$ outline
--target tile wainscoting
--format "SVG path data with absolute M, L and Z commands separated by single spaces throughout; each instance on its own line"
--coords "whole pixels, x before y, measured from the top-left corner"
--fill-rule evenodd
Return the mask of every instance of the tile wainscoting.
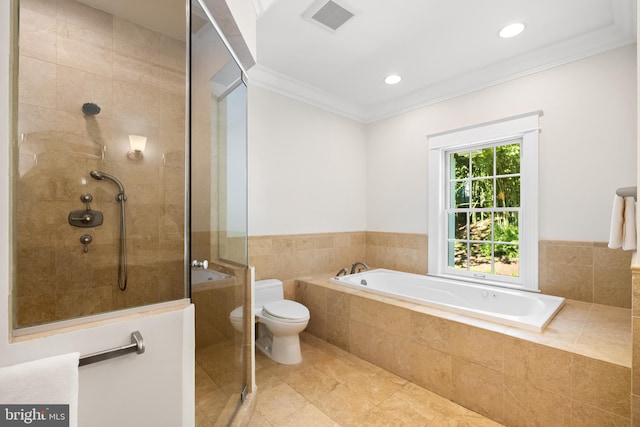
M 544 294 L 555 295 L 575 300 L 626 308 L 631 308 L 631 261 L 632 255 L 631 251 L 613 250 L 608 248 L 607 243 L 598 242 L 553 241 L 547 240 L 539 242 L 539 288 Z
M 333 274 L 357 261 L 363 261 L 372 266 L 422 274 L 427 273 L 428 239 L 426 234 L 375 232 L 330 233 L 264 236 L 249 236 L 249 264 L 256 266 L 256 279 L 277 278 L 285 282 L 285 295 L 289 300 L 294 298 L 294 282 L 297 278 L 326 273 Z M 586 302 L 625 308 L 631 308 L 631 253 L 620 250 L 611 250 L 603 242 L 582 242 L 545 240 L 539 242 L 539 287 L 543 293 Z

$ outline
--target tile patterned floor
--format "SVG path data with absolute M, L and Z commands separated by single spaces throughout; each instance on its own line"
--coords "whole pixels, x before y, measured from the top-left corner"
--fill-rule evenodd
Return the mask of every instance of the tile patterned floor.
M 297 365 L 278 365 L 258 351 L 256 355 L 256 379 L 258 390 L 256 407 L 248 425 L 257 427 L 306 426 L 362 426 L 495 427 L 500 425 L 414 384 L 308 334 L 302 333 L 301 341 L 304 362 Z
M 240 375 L 241 363 L 238 346 L 231 340 L 221 342 L 196 351 L 195 376 L 195 411 L 196 427 L 203 427 L 226 426 L 236 408 L 239 401 L 241 385 Z

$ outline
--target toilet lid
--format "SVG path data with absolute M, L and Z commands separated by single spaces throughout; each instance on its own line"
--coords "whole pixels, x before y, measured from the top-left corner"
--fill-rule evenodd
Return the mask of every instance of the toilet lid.
M 292 320 L 301 319 L 309 317 L 309 310 L 305 306 L 294 301 L 286 300 L 282 300 L 266 304 L 263 307 L 263 312 L 274 317 Z

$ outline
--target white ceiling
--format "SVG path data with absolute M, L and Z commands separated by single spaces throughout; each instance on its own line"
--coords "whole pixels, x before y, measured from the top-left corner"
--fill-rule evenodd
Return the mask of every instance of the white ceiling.
M 315 0 L 253 0 L 259 15 L 257 26 L 257 65 L 249 71 L 251 82 L 363 122 L 369 122 L 533 72 L 572 61 L 635 42 L 636 38 L 636 0 L 333 0 L 358 14 L 332 34 L 300 16 Z M 496 34 L 505 25 L 516 21 L 526 22 L 526 29 L 520 36 L 510 39 L 501 39 Z M 390 87 L 382 81 L 390 73 L 400 74 L 403 78 L 399 84 Z
M 252 83 L 276 91 L 362 122 L 369 122 L 520 76 L 636 42 L 636 0 L 333 0 L 357 14 L 334 33 L 300 16 L 317 0 L 252 0 L 257 12 L 257 65 L 249 71 Z M 185 39 L 184 0 L 79 0 L 85 3 L 180 39 Z M 521 20 L 528 26 L 520 36 L 510 39 L 501 39 L 496 35 L 503 25 Z M 404 77 L 398 85 L 384 85 L 383 78 L 393 72 Z

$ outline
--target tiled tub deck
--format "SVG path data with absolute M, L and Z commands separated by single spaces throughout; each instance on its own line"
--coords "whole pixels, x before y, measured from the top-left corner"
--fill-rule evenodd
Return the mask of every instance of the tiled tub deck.
M 570 300 L 541 334 L 499 325 L 333 284 L 327 275 L 296 280 L 296 300 L 307 306 L 312 314 L 306 331 L 328 342 L 455 402 L 508 426 L 527 425 L 552 426 L 630 426 L 631 346 L 631 310 Z

